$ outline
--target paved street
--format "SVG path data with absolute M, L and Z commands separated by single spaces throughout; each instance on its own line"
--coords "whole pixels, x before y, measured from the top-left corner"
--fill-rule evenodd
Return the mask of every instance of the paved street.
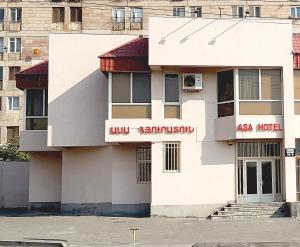
M 140 229 L 137 234 L 137 246 L 190 246 L 194 243 L 203 241 L 207 242 L 214 241 L 300 241 L 300 221 L 288 218 L 284 219 L 257 220 L 237 221 L 214 221 L 191 218 L 180 219 L 176 218 L 123 218 L 84 216 L 79 217 L 61 216 L 38 216 L 34 217 L 0 217 L 0 240 L 36 240 L 40 239 L 59 240 L 66 240 L 70 246 L 123 246 L 130 245 L 132 238 L 130 228 L 136 227 Z

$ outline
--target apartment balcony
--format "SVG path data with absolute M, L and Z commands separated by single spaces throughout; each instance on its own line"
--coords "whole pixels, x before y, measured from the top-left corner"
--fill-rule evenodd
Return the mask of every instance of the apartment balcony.
M 19 52 L 7 52 L 9 53 L 5 53 L 4 56 L 4 60 L 12 61 L 16 61 L 21 60 L 22 56 L 23 55 Z
M 283 116 L 275 115 L 243 115 L 245 116 L 240 115 L 238 116 L 231 116 L 223 117 L 215 119 L 214 124 L 214 132 L 216 140 L 224 140 L 247 139 L 257 139 L 280 138 L 284 138 L 283 120 Z M 300 117 L 299 122 L 300 124 Z
M 130 30 L 142 30 L 143 28 L 143 21 L 142 19 L 134 20 L 136 19 L 131 19 L 130 22 Z
M 58 22 L 56 23 L 52 23 L 51 26 L 51 30 L 62 31 L 64 30 L 64 22 Z
M 57 151 L 56 149 L 48 147 L 47 144 L 47 137 L 48 131 L 46 130 L 24 130 L 26 131 L 21 131 L 20 136 L 20 150 L 23 151 L 32 152 L 51 151 Z
M 82 30 L 82 23 L 80 22 L 71 22 L 68 27 L 68 30 L 73 31 L 78 31 Z
M 112 22 L 112 30 L 115 31 L 120 31 L 125 29 L 125 20 L 121 20 L 113 19 Z
M 22 23 L 20 22 L 10 22 L 9 25 L 9 31 L 12 32 L 17 32 L 21 31 L 22 27 Z

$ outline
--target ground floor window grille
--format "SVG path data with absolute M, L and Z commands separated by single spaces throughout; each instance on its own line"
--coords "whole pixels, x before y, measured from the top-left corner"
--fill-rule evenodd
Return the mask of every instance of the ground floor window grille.
M 237 157 L 280 157 L 281 153 L 281 146 L 279 141 L 272 141 L 268 142 L 262 141 L 264 142 L 238 142 L 237 145 Z
M 297 194 L 297 201 L 300 201 L 300 160 L 299 157 L 296 161 L 296 186 L 297 192 L 296 190 Z
M 179 172 L 180 170 L 180 143 L 178 142 L 165 142 L 164 145 L 163 150 L 164 148 L 164 171 L 167 172 Z
M 138 147 L 136 151 L 137 169 L 137 179 L 138 183 L 143 183 L 150 182 L 151 180 L 151 147 Z

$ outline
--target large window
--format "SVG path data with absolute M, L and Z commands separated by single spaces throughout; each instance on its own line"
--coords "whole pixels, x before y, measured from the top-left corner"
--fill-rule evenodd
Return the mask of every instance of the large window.
M 16 73 L 20 72 L 21 68 L 20 66 L 11 66 L 13 67 L 9 67 L 9 80 L 15 80 L 15 77 Z
M 292 6 L 290 10 L 290 16 L 293 18 L 300 18 L 300 6 Z
M 151 73 L 112 73 L 112 83 L 111 87 L 112 93 L 112 118 L 151 118 Z
M 218 117 L 223 117 L 230 116 L 234 115 L 234 83 L 233 70 L 230 70 L 226 71 L 218 72 L 217 76 L 218 96 Z
M 9 38 L 9 52 L 14 53 L 20 53 L 21 51 L 21 38 Z
M 146 183 L 151 181 L 151 147 L 139 147 L 136 149 L 136 153 L 137 171 L 137 179 L 138 183 Z
M 43 130 L 47 129 L 47 125 L 48 105 L 48 93 L 46 89 L 29 89 L 27 90 L 26 91 L 26 130 Z
M 10 21 L 15 22 L 20 22 L 22 18 L 22 9 L 20 8 L 10 8 Z
M 179 172 L 180 170 L 180 143 L 178 142 L 165 142 L 163 145 L 164 164 L 164 169 L 162 169 L 166 172 Z
M 19 97 L 8 97 L 8 110 L 12 111 L 15 110 L 19 110 Z
M 71 12 L 70 21 L 73 22 L 82 22 L 82 8 L 80 7 L 70 7 L 70 14 Z
M 64 21 L 65 11 L 64 7 L 53 7 L 52 10 L 52 23 L 63 23 Z
M 238 73 L 239 93 L 239 105 L 240 115 L 282 115 L 282 88 L 281 69 L 240 69 Z
M 167 118 L 180 118 L 181 113 L 180 106 L 180 97 L 181 87 L 180 76 L 177 74 L 166 74 L 165 77 L 165 84 L 164 93 L 165 91 L 164 100 L 164 117 Z
M 244 18 L 244 12 L 245 14 L 244 10 L 244 7 L 242 6 L 233 6 L 232 9 L 233 17 L 238 18 Z
M 2 8 L 0 8 L 0 21 L 1 23 L 4 22 L 4 9 Z
M 191 7 L 191 16 L 194 17 L 202 17 L 202 7 Z
M 142 22 L 143 16 L 143 10 L 142 8 L 138 8 L 134 7 L 135 8 L 131 8 L 131 22 Z
M 113 8 L 112 11 L 112 18 L 114 22 L 118 22 L 122 23 L 125 22 L 125 8 L 123 7 L 115 7 L 117 8 Z
M 173 16 L 181 17 L 185 17 L 185 7 L 173 7 Z

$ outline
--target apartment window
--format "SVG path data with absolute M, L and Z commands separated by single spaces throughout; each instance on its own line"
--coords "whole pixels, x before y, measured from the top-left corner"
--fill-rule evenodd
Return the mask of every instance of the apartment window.
M 8 97 L 8 110 L 12 111 L 15 110 L 19 110 L 19 97 Z
M 290 14 L 292 18 L 300 18 L 300 6 L 292 6 L 290 10 Z
M 261 7 L 259 6 L 254 6 L 253 10 L 254 8 L 254 12 L 253 16 L 257 18 L 261 17 Z
M 192 17 L 202 17 L 202 7 L 192 7 L 191 9 L 191 13 Z
M 165 77 L 165 94 L 164 99 L 165 97 L 164 104 L 164 117 L 167 118 L 180 118 L 181 113 L 180 112 L 180 97 L 181 87 L 180 78 L 178 74 L 166 74 Z
M 3 22 L 4 20 L 4 9 L 2 8 L 0 8 L 0 22 Z
M 137 171 L 137 179 L 138 183 L 146 183 L 151 181 L 151 147 L 139 147 L 136 149 L 136 153 Z
M 230 116 L 234 115 L 234 75 L 233 70 L 229 70 L 227 71 L 218 72 L 217 75 L 217 83 L 218 103 L 218 117 L 223 117 Z
M 232 7 L 233 17 L 240 18 L 244 18 L 244 7 L 242 6 L 234 6 Z
M 15 138 L 19 137 L 19 127 L 17 126 L 11 126 L 7 127 L 7 142 L 9 142 Z
M 112 83 L 111 87 L 112 91 L 112 118 L 151 118 L 151 73 L 112 73 Z
M 15 22 L 20 22 L 22 18 L 22 9 L 20 8 L 10 8 L 10 21 Z
M 3 90 L 3 68 L 4 67 L 0 66 L 0 90 Z
M 125 22 L 125 8 L 123 7 L 116 7 L 118 8 L 113 8 L 112 11 L 112 18 L 114 22 L 121 22 L 121 23 Z
M 240 115 L 282 115 L 282 90 L 281 69 L 242 69 L 238 71 L 239 83 L 239 97 L 240 101 L 239 103 Z
M 178 142 L 165 142 L 163 145 L 164 164 L 164 171 L 167 172 L 179 172 L 180 170 L 180 143 Z
M 47 128 L 48 103 L 48 90 L 46 89 L 30 89 L 26 90 L 26 130 L 46 130 Z
M 143 18 L 143 9 L 141 8 L 131 8 L 131 21 L 134 22 L 140 22 L 138 23 L 142 22 Z
M 173 7 L 173 16 L 184 17 L 185 15 L 185 7 Z
M 15 77 L 16 73 L 20 72 L 21 68 L 20 66 L 11 66 L 13 67 L 9 67 L 9 80 L 15 80 Z
M 9 52 L 14 53 L 20 53 L 21 51 L 21 38 L 9 38 Z
M 71 22 L 82 22 L 82 8 L 80 7 L 72 7 L 70 8 L 71 16 Z
M 63 23 L 64 21 L 65 11 L 64 7 L 53 7 L 52 10 L 52 23 Z

